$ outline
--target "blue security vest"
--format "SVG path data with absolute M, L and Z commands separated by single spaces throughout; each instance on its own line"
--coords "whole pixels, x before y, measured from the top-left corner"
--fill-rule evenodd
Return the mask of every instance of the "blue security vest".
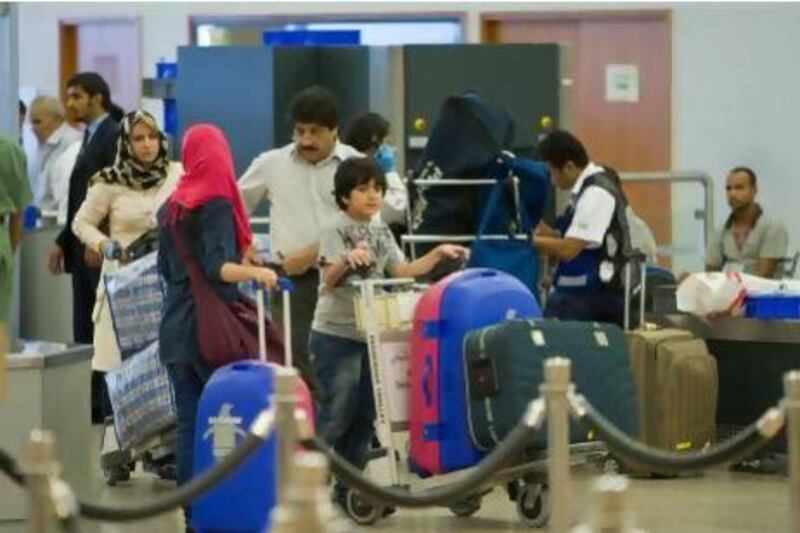
M 615 183 L 605 173 L 599 172 L 588 177 L 569 205 L 564 214 L 557 218 L 555 226 L 564 236 L 570 226 L 575 214 L 575 207 L 583 193 L 591 186 L 598 186 L 610 193 L 614 197 L 615 203 L 614 214 L 600 246 L 596 248 L 584 248 L 573 260 L 560 262 L 555 273 L 554 288 L 559 291 L 582 293 L 605 289 L 622 290 L 624 282 L 623 274 L 626 263 L 634 257 L 625 210 L 627 205 Z M 632 269 L 634 277 L 639 269 Z

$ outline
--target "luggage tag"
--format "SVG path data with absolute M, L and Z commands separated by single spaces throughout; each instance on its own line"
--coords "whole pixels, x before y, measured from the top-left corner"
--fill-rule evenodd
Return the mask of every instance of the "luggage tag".
M 472 400 L 480 400 L 487 397 L 495 395 L 499 390 L 495 365 L 493 358 L 483 358 L 469 362 L 468 375 L 470 395 Z
M 496 394 L 499 390 L 495 365 L 494 358 L 483 356 L 486 354 L 485 339 L 486 332 L 484 330 L 480 337 L 480 352 L 481 356 L 477 359 L 469 361 L 467 368 L 467 377 L 471 400 L 480 400 Z

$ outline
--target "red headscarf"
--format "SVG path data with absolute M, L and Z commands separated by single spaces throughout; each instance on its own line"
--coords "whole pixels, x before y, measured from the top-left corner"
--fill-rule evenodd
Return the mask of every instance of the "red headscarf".
M 230 148 L 227 139 L 220 129 L 210 124 L 199 124 L 189 128 L 184 135 L 182 148 L 184 172 L 175 191 L 171 195 L 170 200 L 186 209 L 193 209 L 215 198 L 223 198 L 232 203 L 238 250 L 243 254 L 252 243 L 253 237 L 241 197 L 237 185 Z

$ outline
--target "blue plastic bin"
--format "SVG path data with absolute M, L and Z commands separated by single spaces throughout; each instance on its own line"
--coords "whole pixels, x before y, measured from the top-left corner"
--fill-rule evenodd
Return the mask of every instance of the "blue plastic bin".
M 178 64 L 175 62 L 160 61 L 156 63 L 156 74 L 157 78 L 162 79 L 177 79 Z
M 748 296 L 745 300 L 745 316 L 749 318 L 766 319 L 800 319 L 800 296 L 774 295 L 762 295 L 760 296 Z

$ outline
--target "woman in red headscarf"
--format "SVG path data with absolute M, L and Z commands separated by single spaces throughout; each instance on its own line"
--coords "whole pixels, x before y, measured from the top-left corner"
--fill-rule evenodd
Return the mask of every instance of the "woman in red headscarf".
M 195 303 L 188 269 L 194 264 L 219 298 L 229 302 L 241 297 L 237 286 L 239 282 L 255 281 L 265 288 L 274 288 L 278 278 L 272 269 L 243 264 L 242 260 L 252 241 L 252 235 L 236 182 L 230 149 L 224 134 L 216 126 L 201 124 L 190 128 L 184 135 L 182 160 L 185 171 L 172 195 L 159 212 L 159 270 L 167 285 L 160 331 L 160 358 L 167 368 L 173 385 L 178 415 L 178 430 L 176 450 L 178 484 L 189 481 L 192 472 L 195 419 L 200 393 L 213 370 L 202 360 L 198 343 Z

